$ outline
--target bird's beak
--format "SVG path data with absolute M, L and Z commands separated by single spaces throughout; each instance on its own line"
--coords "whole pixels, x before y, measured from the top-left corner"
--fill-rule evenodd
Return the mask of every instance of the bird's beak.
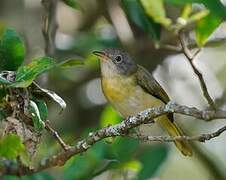
M 93 51 L 93 54 L 97 56 L 100 60 L 107 60 L 108 58 L 108 56 L 106 55 L 107 54 L 101 51 Z

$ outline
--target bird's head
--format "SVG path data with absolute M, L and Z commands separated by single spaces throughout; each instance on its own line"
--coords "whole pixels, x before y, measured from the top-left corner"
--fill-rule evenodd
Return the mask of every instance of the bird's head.
M 95 51 L 92 53 L 98 57 L 99 57 L 101 64 L 101 71 L 103 76 L 115 76 L 117 75 L 128 76 L 136 72 L 137 68 L 137 66 L 129 54 L 121 50 L 115 49 L 105 49 L 107 50 L 99 51 Z

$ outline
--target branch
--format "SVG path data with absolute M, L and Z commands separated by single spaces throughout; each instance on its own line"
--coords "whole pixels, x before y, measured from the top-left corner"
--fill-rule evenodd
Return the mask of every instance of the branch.
M 226 126 L 223 126 L 223 127 L 212 133 L 202 134 L 194 136 L 178 136 L 174 137 L 164 136 L 146 136 L 138 134 L 130 134 L 125 136 L 129 137 L 143 141 L 154 142 L 152 141 L 163 142 L 174 142 L 175 140 L 184 141 L 182 140 L 191 141 L 196 141 L 203 142 L 203 143 L 208 140 L 210 140 L 221 135 L 225 130 L 226 132 Z
M 37 169 L 32 169 L 23 167 L 13 171 L 4 171 L 4 169 L 1 169 L 0 172 L 7 172 L 8 174 L 17 175 L 20 170 L 20 174 L 24 175 L 42 171 L 52 167 L 62 166 L 73 156 L 79 154 L 88 150 L 95 143 L 108 137 L 112 137 L 121 136 L 123 137 L 128 135 L 129 130 L 134 128 L 142 124 L 148 123 L 152 119 L 168 113 L 177 113 L 185 115 L 194 117 L 198 119 L 206 121 L 210 121 L 216 119 L 226 119 L 226 111 L 216 110 L 218 111 L 212 110 L 208 110 L 202 111 L 196 108 L 179 105 L 170 101 L 169 103 L 163 106 L 148 109 L 143 111 L 132 117 L 130 117 L 118 124 L 109 126 L 94 132 L 89 133 L 88 137 L 87 137 L 80 141 L 74 146 L 72 146 L 42 161 Z M 219 136 L 222 132 L 226 131 L 226 127 L 224 127 L 211 134 L 206 134 L 198 136 L 186 137 L 188 136 L 174 137 L 178 140 L 182 139 L 186 139 L 192 141 L 199 141 L 203 142 Z M 160 142 L 167 142 L 175 140 L 175 139 L 168 137 L 162 137 Z M 159 137 L 148 137 L 149 140 L 154 139 L 160 141 Z
M 48 168 L 57 166 L 61 166 L 65 164 L 65 162 L 73 156 L 79 154 L 88 150 L 92 145 L 101 140 L 108 137 L 124 136 L 127 135 L 129 130 L 138 126 L 145 123 L 150 122 L 150 119 L 153 119 L 164 114 L 171 113 L 177 113 L 182 114 L 200 119 L 206 121 L 210 121 L 214 119 L 219 119 L 226 118 L 226 111 L 202 111 L 195 108 L 188 107 L 186 106 L 182 106 L 171 102 L 167 104 L 168 105 L 148 109 L 139 113 L 135 116 L 129 118 L 116 125 L 109 126 L 105 128 L 99 130 L 95 132 L 89 133 L 88 137 L 80 141 L 73 147 L 72 147 L 66 151 L 63 151 L 45 160 L 39 167 L 36 171 L 41 171 Z M 216 133 L 214 137 L 211 138 L 221 135 Z M 208 138 L 205 140 L 209 140 Z
M 58 25 L 57 22 L 56 18 L 57 4 L 58 0 L 42 0 L 42 4 L 44 9 L 43 18 L 43 25 L 42 29 L 43 35 L 45 42 L 45 54 L 52 57 L 54 55 L 55 47 L 55 37 Z
M 70 147 L 70 146 L 66 144 L 63 140 L 59 135 L 58 132 L 51 127 L 49 120 L 48 119 L 45 123 L 45 129 L 52 134 L 52 135 L 63 149 L 66 151 L 71 148 Z
M 199 72 L 199 71 L 196 67 L 193 62 L 195 58 L 199 53 L 201 50 L 202 49 L 198 49 L 192 56 L 191 54 L 189 49 L 188 49 L 184 39 L 184 35 L 181 33 L 179 33 L 179 38 L 182 49 L 182 51 L 185 56 L 193 69 L 194 72 L 197 76 L 199 80 L 202 90 L 203 94 L 207 101 L 210 107 L 214 110 L 216 110 L 216 107 L 214 102 L 209 93 L 202 74 L 203 73 Z

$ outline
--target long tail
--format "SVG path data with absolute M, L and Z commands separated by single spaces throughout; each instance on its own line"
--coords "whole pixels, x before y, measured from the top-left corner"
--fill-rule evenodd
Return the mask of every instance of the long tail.
M 162 116 L 158 118 L 156 118 L 156 119 L 159 124 L 166 130 L 171 137 L 179 136 L 183 136 L 184 135 L 182 131 L 176 126 L 176 124 L 170 121 L 167 116 Z M 175 140 L 174 142 L 176 146 L 181 152 L 183 155 L 188 156 L 192 156 L 192 151 L 189 145 L 188 141 L 183 141 Z

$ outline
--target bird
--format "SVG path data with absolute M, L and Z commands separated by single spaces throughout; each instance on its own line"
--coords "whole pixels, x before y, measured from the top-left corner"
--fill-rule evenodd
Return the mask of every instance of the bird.
M 107 49 L 100 51 L 93 51 L 93 54 L 100 59 L 101 79 L 101 84 L 103 93 L 108 101 L 119 114 L 124 118 L 130 117 L 135 115 L 141 111 L 150 108 L 161 106 L 166 104 L 170 101 L 169 97 L 166 92 L 150 73 L 143 67 L 135 63 L 135 62 L 129 54 L 129 53 L 119 49 Z M 160 116 L 153 120 L 160 125 L 171 137 L 182 136 L 184 135 L 182 131 L 176 124 L 172 113 Z M 175 140 L 174 142 L 176 146 L 184 156 L 192 156 L 192 151 L 188 141 L 184 140 Z

